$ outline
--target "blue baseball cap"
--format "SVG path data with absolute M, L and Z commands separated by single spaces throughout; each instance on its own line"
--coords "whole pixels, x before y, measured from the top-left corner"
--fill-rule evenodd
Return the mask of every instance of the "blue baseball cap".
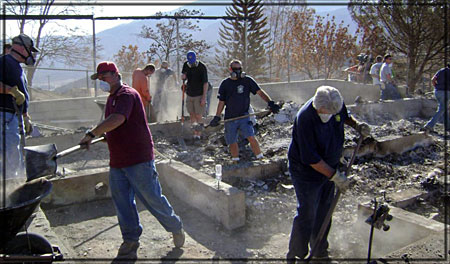
M 196 53 L 193 51 L 189 51 L 187 54 L 187 60 L 190 64 L 194 64 L 196 61 Z

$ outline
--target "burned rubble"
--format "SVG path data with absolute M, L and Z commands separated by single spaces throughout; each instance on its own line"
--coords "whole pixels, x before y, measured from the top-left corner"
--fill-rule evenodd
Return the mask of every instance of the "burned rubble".
M 222 164 L 226 170 L 241 166 L 256 166 L 271 162 L 280 162 L 284 165 L 278 174 L 265 179 L 244 179 L 230 184 L 246 192 L 247 218 L 247 225 L 253 232 L 262 233 L 270 231 L 283 233 L 288 236 L 293 217 L 296 211 L 296 198 L 287 168 L 287 152 L 291 137 L 293 119 L 300 106 L 291 102 L 286 104 L 281 113 L 257 120 L 257 137 L 265 157 L 261 160 L 255 160 L 249 146 L 242 142 L 240 144 L 240 164 L 233 164 L 230 160 L 228 150 L 223 137 L 223 129 L 209 135 L 197 142 L 189 142 L 186 150 L 182 150 L 170 139 L 159 136 L 155 137 L 155 147 L 167 158 L 175 159 L 214 177 L 214 164 Z M 376 197 L 380 200 L 390 201 L 390 195 L 412 188 L 433 193 L 428 200 L 423 200 L 404 209 L 444 222 L 444 210 L 439 198 L 443 184 L 437 183 L 444 175 L 444 158 L 443 127 L 438 123 L 435 133 L 431 133 L 432 143 L 424 147 L 417 146 L 403 153 L 393 153 L 380 157 L 370 154 L 357 158 L 350 172 L 353 180 L 353 187 L 342 197 L 334 214 L 333 229 L 330 240 L 338 241 L 340 237 L 346 237 L 349 243 L 332 243 L 337 255 L 348 256 L 349 249 L 355 255 L 363 255 L 365 248 L 357 245 L 365 244 L 353 227 L 357 221 L 357 205 L 362 202 L 368 202 Z M 372 130 L 372 141 L 388 138 L 403 137 L 421 133 L 420 129 L 427 120 L 419 118 L 413 118 L 394 120 L 387 115 L 376 118 L 376 122 L 369 123 Z M 358 135 L 352 128 L 345 127 L 345 148 L 355 147 Z M 357 116 L 360 121 L 366 121 Z
M 246 178 L 236 179 L 226 182 L 245 192 L 246 206 L 246 218 L 245 233 L 252 233 L 255 237 L 268 235 L 268 233 L 279 234 L 288 241 L 293 218 L 296 212 L 296 198 L 287 167 L 287 152 L 291 138 L 293 120 L 300 106 L 292 102 L 287 102 L 280 113 L 257 119 L 257 137 L 265 157 L 261 160 L 256 160 L 248 144 L 240 141 L 240 163 L 232 163 L 224 138 L 224 128 L 204 134 L 201 140 L 192 140 L 188 135 L 184 135 L 186 146 L 182 147 L 176 137 L 167 137 L 162 133 L 153 133 L 154 143 L 157 151 L 156 160 L 173 159 L 184 163 L 214 178 L 215 165 L 220 163 L 225 171 L 248 167 L 256 167 L 273 163 L 281 163 L 279 172 L 264 178 L 254 179 Z M 404 209 L 441 222 L 445 221 L 444 210 L 441 195 L 445 165 L 444 160 L 445 149 L 443 125 L 437 123 L 435 132 L 430 133 L 431 143 L 424 147 L 416 146 L 412 150 L 380 156 L 369 153 L 357 157 L 350 173 L 353 180 L 352 188 L 342 196 L 333 215 L 333 224 L 329 239 L 332 246 L 332 252 L 336 257 L 365 256 L 367 249 L 367 241 L 362 237 L 355 226 L 368 232 L 371 226 L 358 222 L 358 204 L 369 202 L 375 197 L 379 200 L 389 202 L 394 194 L 411 189 L 429 193 L 427 198 L 419 199 Z M 386 115 L 373 118 L 370 123 L 372 139 L 363 143 L 367 145 L 386 139 L 411 136 L 423 133 L 419 131 L 426 121 L 421 118 L 411 118 L 396 120 Z M 108 167 L 108 153 L 106 144 L 92 145 L 90 151 L 80 152 L 61 159 L 59 176 L 75 174 L 79 171 L 94 171 L 101 167 Z M 351 128 L 345 127 L 345 150 L 351 153 L 359 135 Z M 270 257 L 264 250 L 252 249 L 253 256 Z M 224 235 L 230 235 L 227 231 L 221 230 Z M 360 121 L 368 121 L 356 115 Z M 229 257 L 239 257 L 230 253 Z M 345 243 L 338 242 L 345 238 Z

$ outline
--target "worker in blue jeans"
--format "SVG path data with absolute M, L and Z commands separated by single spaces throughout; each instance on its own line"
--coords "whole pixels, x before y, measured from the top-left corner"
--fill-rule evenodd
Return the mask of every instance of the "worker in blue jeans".
M 299 111 L 294 122 L 291 142 L 288 152 L 289 170 L 298 201 L 297 213 L 294 219 L 289 244 L 289 250 L 287 254 L 287 261 L 294 264 L 297 259 L 305 259 L 316 242 L 317 236 L 334 197 L 335 186 L 343 193 L 348 187 L 348 181 L 344 173 L 337 169 L 343 149 L 344 137 L 344 124 L 351 126 L 364 136 L 368 136 L 371 130 L 367 124 L 357 121 L 349 115 L 340 92 L 335 88 L 328 86 L 320 86 L 316 91 L 314 97 L 307 101 Z M 331 225 L 331 219 L 323 238 L 320 242 L 314 258 L 322 263 L 335 263 L 329 255 L 327 238 Z
M 117 258 L 137 259 L 137 251 L 140 245 L 139 240 L 143 230 L 136 207 L 135 196 L 137 196 L 144 205 L 161 224 L 167 232 L 172 232 L 174 247 L 183 247 L 185 240 L 185 235 L 180 217 L 176 215 L 172 207 L 162 192 L 154 162 L 153 140 L 148 124 L 142 100 L 138 92 L 121 81 L 121 76 L 116 65 L 112 62 L 102 62 L 97 66 L 97 71 L 90 79 L 100 79 L 99 87 L 104 91 L 110 93 L 105 107 L 105 119 L 92 129 L 87 132 L 79 144 L 89 146 L 92 139 L 105 133 L 110 155 L 110 167 L 109 180 L 112 199 L 115 206 L 123 241 L 117 253 Z
M 444 115 L 446 109 L 447 109 L 450 98 L 450 64 L 447 64 L 447 67 L 441 69 L 433 76 L 432 81 L 435 88 L 434 94 L 436 99 L 438 103 L 438 107 L 436 112 L 432 118 L 428 121 L 424 128 L 427 131 L 431 131 L 435 125 Z M 445 129 L 450 131 L 450 114 L 447 110 L 447 122 L 443 124 L 446 125 Z

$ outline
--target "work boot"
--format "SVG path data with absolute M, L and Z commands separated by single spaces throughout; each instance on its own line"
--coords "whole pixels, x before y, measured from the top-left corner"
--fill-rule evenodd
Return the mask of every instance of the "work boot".
M 178 248 L 183 247 L 183 246 L 185 242 L 185 234 L 183 229 L 181 229 L 179 233 L 172 233 L 173 237 L 173 242 L 175 247 Z
M 321 253 L 314 257 L 312 259 L 311 263 L 324 264 L 339 264 L 339 262 L 332 260 L 332 256 L 329 255 L 328 251 L 324 251 L 326 252 Z
M 134 259 L 138 258 L 137 257 L 137 249 L 138 249 L 140 244 L 139 241 L 124 241 L 119 248 L 117 256 L 120 257 Z

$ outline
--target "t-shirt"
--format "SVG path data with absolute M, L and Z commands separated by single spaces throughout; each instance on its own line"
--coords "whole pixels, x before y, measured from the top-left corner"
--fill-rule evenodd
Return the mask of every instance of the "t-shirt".
M 375 85 L 380 84 L 379 75 L 380 77 L 380 70 L 383 63 L 381 62 L 377 62 L 379 63 L 376 63 L 371 66 L 369 74 L 372 76 L 374 86 Z M 378 77 L 373 77 L 372 75 L 376 75 Z
M 226 106 L 225 111 L 225 115 L 224 119 L 232 118 L 248 114 L 248 110 L 250 105 L 250 92 L 256 94 L 260 89 L 259 85 L 255 82 L 253 78 L 248 76 L 234 80 L 230 78 L 224 79 L 220 84 L 217 97 L 220 101 L 224 101 Z
M 22 113 L 27 113 L 28 108 L 29 96 L 27 88 L 27 80 L 22 68 L 17 60 L 11 55 L 7 53 L 7 55 L 0 56 L 0 81 L 7 85 L 12 86 L 10 87 L 18 86 L 18 89 L 24 94 L 26 99 L 24 103 L 21 107 Z M 15 110 L 13 103 L 13 96 L 9 94 L 0 94 L 0 109 L 9 111 L 14 112 Z
M 106 133 L 106 137 L 110 154 L 110 166 L 114 168 L 122 168 L 153 160 L 154 159 L 152 135 L 148 126 L 144 108 L 138 92 L 127 85 L 123 84 L 121 88 L 114 93 L 108 96 L 105 111 L 105 118 L 112 114 L 120 114 L 125 116 L 126 121 L 114 130 Z
M 172 75 L 174 74 L 174 71 L 171 69 L 159 69 L 155 71 L 156 81 L 157 90 L 158 89 L 163 88 L 164 85 L 166 80 Z
M 437 72 L 433 78 L 437 77 L 436 78 L 437 83 L 435 87 L 436 90 L 450 90 L 450 68 L 442 68 Z
M 192 97 L 201 96 L 203 95 L 203 85 L 208 82 L 207 68 L 206 67 L 201 61 L 198 61 L 198 65 L 195 67 L 189 67 L 187 62 L 183 63 L 182 73 L 187 75 L 187 79 L 186 88 L 186 94 Z
M 390 81 L 387 79 L 387 75 L 390 75 L 392 79 L 392 71 L 390 67 L 387 63 L 383 63 L 380 70 L 380 81 L 384 83 L 385 82 Z
M 327 177 L 314 169 L 309 165 L 317 163 L 322 159 L 331 167 L 336 168 L 338 164 L 343 150 L 344 136 L 344 121 L 349 118 L 345 104 L 343 106 L 340 112 L 332 117 L 327 123 L 323 123 L 312 104 L 313 99 L 310 99 L 301 107 L 296 116 L 293 127 L 292 138 L 288 152 L 288 156 L 289 164 L 294 170 L 299 172 L 299 175 L 294 175 L 306 181 L 321 181 L 327 179 Z
M 132 77 L 132 86 L 139 94 L 144 104 L 144 106 L 147 106 L 149 101 L 151 100 L 151 98 L 148 87 L 148 80 L 146 76 L 139 67 L 138 69 L 137 69 L 133 72 Z

